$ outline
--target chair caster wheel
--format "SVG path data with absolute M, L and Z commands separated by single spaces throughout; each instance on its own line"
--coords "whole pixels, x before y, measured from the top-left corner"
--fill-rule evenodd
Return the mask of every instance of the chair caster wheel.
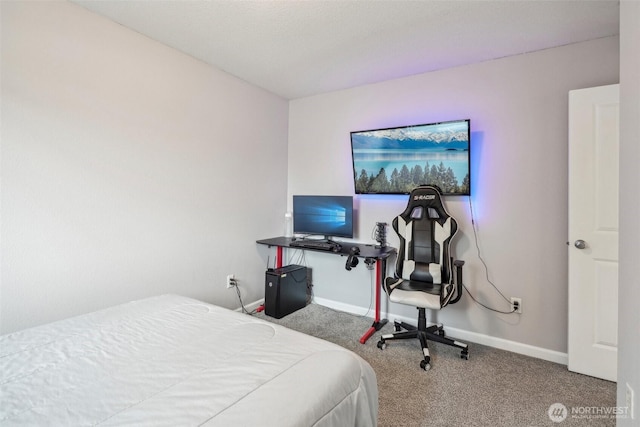
M 429 363 L 424 360 L 423 359 L 420 363 L 420 367 L 425 371 L 429 371 L 431 368 L 431 367 L 430 363 Z
M 460 356 L 462 359 L 469 360 L 469 356 L 468 352 L 462 352 Z
M 385 349 L 387 345 L 384 340 L 385 339 L 380 339 L 380 341 L 378 341 L 377 346 L 380 350 L 384 350 Z

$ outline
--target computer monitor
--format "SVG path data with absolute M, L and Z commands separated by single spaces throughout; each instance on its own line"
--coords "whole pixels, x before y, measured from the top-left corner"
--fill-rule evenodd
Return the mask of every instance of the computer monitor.
M 295 234 L 314 235 L 322 235 L 328 240 L 332 237 L 353 238 L 353 196 L 300 195 L 293 195 L 293 230 Z

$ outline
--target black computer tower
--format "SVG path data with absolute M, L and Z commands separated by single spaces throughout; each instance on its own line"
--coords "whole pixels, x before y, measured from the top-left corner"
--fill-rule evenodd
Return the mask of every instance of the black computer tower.
M 307 298 L 307 268 L 299 265 L 289 265 L 284 267 L 272 270 L 266 271 L 265 290 L 265 314 L 278 319 L 306 306 Z

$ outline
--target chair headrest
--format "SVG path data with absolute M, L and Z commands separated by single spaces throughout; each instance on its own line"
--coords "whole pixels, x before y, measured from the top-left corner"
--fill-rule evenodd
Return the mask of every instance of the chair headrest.
M 404 212 L 399 215 L 407 222 L 427 218 L 435 220 L 442 224 L 450 216 L 443 205 L 441 194 L 435 186 L 418 186 L 410 194 L 408 203 Z

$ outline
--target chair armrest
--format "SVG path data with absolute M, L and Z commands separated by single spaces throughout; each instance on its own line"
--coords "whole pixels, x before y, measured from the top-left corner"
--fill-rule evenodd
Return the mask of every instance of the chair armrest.
M 463 277 L 462 268 L 466 261 L 460 260 L 453 260 L 453 264 L 455 267 L 456 272 L 455 273 L 456 295 L 452 300 L 450 300 L 449 304 L 454 304 L 459 301 L 462 295 Z

